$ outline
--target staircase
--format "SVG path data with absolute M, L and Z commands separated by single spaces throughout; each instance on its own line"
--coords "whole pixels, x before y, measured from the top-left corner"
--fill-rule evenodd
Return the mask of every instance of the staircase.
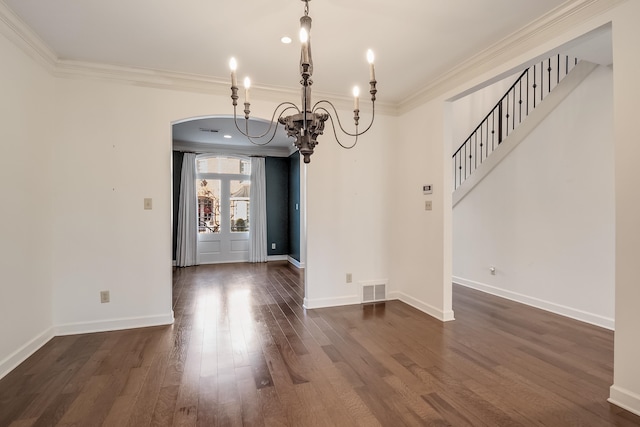
M 516 146 L 532 130 L 576 87 L 595 69 L 596 65 L 563 55 L 557 55 L 537 63 L 524 71 L 452 156 L 454 189 L 453 202 L 454 206 Z

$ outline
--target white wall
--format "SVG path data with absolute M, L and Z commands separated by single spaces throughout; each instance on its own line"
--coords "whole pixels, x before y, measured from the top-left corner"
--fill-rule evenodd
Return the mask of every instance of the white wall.
M 638 111 L 637 104 L 640 97 L 640 83 L 638 76 L 640 61 L 637 50 L 640 43 L 640 28 L 637 19 L 640 14 L 640 2 L 628 1 L 616 9 L 613 18 L 614 88 L 615 189 L 616 211 L 616 265 L 615 269 L 616 281 L 616 324 L 614 358 L 614 384 L 611 389 L 611 401 L 640 415 L 640 346 L 638 329 L 640 322 L 640 264 L 638 256 L 640 245 L 640 229 L 638 222 L 640 215 L 640 177 L 638 173 L 637 160 L 640 156 L 640 147 L 638 133 Z
M 231 105 L 227 96 L 209 96 L 89 81 L 65 80 L 59 82 L 59 93 L 64 102 L 61 106 L 61 133 L 60 144 L 54 155 L 54 162 L 61 166 L 56 177 L 57 198 L 55 208 L 54 321 L 61 331 L 75 332 L 86 327 L 108 329 L 119 326 L 162 323 L 169 320 L 171 299 L 170 169 L 171 147 L 171 122 L 182 118 L 231 112 Z M 319 137 L 320 143 L 308 166 L 307 293 L 306 304 L 311 307 L 360 302 L 358 281 L 388 279 L 387 183 L 388 172 L 384 165 L 393 134 L 391 120 L 383 115 L 378 115 L 373 131 L 362 137 L 355 148 L 347 151 L 337 146 L 330 131 Z M 257 116 L 270 117 L 274 103 L 260 100 L 260 91 L 256 89 L 252 108 Z M 99 290 L 111 290 L 111 304 L 99 304 Z M 154 210 L 143 211 L 144 197 L 152 197 Z M 352 272 L 354 283 L 347 286 L 344 279 L 347 272 Z M 346 118 L 352 113 L 342 111 Z
M 453 320 L 451 304 L 451 248 L 450 225 L 451 211 L 450 150 L 442 143 L 445 139 L 450 140 L 449 127 L 445 128 L 446 105 L 441 98 L 429 102 L 399 117 L 398 137 L 395 141 L 390 165 L 392 170 L 391 216 L 394 220 L 391 224 L 391 286 L 395 296 L 441 320 Z M 433 186 L 433 195 L 423 195 L 422 187 L 429 184 Z M 432 211 L 426 211 L 424 205 L 427 200 L 432 202 Z
M 55 133 L 55 123 L 49 114 L 52 106 L 53 80 L 44 70 L 4 37 L 0 35 L 0 94 L 0 192 L 2 199 L 0 203 L 0 269 L 2 276 L 0 284 L 0 377 L 15 366 L 52 336 L 51 279 L 52 235 L 52 176 L 51 152 L 54 141 L 50 136 Z
M 50 93 L 34 90 L 33 94 L 47 94 L 50 104 L 36 102 L 56 126 L 43 126 L 43 138 L 23 116 L 13 118 L 24 128 L 26 143 L 38 143 L 55 148 L 40 164 L 30 161 L 28 165 L 52 171 L 44 177 L 45 184 L 51 187 L 48 219 L 43 229 L 50 238 L 40 250 L 46 255 L 46 269 L 37 270 L 47 281 L 48 293 L 37 292 L 47 310 L 38 310 L 38 315 L 48 315 L 45 325 L 57 334 L 66 334 L 170 323 L 172 319 L 171 300 L 171 125 L 173 121 L 212 114 L 228 114 L 231 110 L 229 96 L 201 94 L 80 78 L 50 79 Z M 351 302 L 360 302 L 359 282 L 388 280 L 388 170 L 385 166 L 395 133 L 393 119 L 380 113 L 372 130 L 351 150 L 339 149 L 328 128 L 308 168 L 308 219 L 307 304 L 316 306 L 340 303 L 346 297 Z M 256 89 L 252 108 L 258 117 L 269 117 L 275 102 L 261 100 L 260 91 Z M 5 354 L 13 351 L 35 334 L 26 333 L 14 342 L 7 342 Z M 33 84 L 25 70 L 19 69 L 14 74 L 23 78 L 25 88 Z M 100 305 L 99 292 L 110 290 L 111 303 Z M 143 210 L 143 198 L 153 198 L 153 211 Z M 354 284 L 345 284 L 346 272 L 352 273 Z M 25 304 L 14 305 L 17 313 L 24 312 Z M 368 122 L 364 104 L 362 123 Z M 23 68 L 39 67 L 28 62 Z M 351 111 L 341 111 L 348 118 Z
M 306 168 L 307 178 L 307 265 L 306 270 L 307 292 L 304 306 L 311 308 L 335 305 L 361 303 L 361 282 L 387 283 L 389 276 L 389 248 L 390 224 L 402 218 L 390 216 L 390 180 L 388 160 L 397 139 L 393 118 L 378 114 L 372 129 L 360 138 L 356 146 L 348 151 L 339 147 L 335 141 L 330 130 L 325 129 L 325 135 L 318 138 L 320 143 Z M 352 283 L 346 283 L 346 273 L 352 273 Z M 350 113 L 342 111 L 343 116 L 348 120 Z M 350 139 L 344 139 L 344 144 L 351 143 Z M 366 112 L 367 107 L 362 104 L 361 109 Z M 367 123 L 366 117 L 361 123 Z
M 171 323 L 171 229 L 170 218 L 171 122 L 193 113 L 207 112 L 206 96 L 90 81 L 65 79 L 57 81 L 58 115 L 60 133 L 53 156 L 55 194 L 53 220 L 54 244 L 54 300 L 54 323 L 60 333 L 69 333 Z M 100 304 L 100 290 L 110 290 L 110 304 Z M 143 200 L 146 196 L 153 199 L 153 210 L 143 210 Z
M 13 176 L 33 167 L 31 160 L 2 160 L 2 170 L 13 178 L 10 184 L 4 179 L 3 194 L 15 200 L 12 212 L 2 211 L 2 222 L 19 221 L 23 229 L 2 227 L 3 271 L 0 360 L 4 360 L 57 323 L 62 333 L 89 327 L 126 325 L 130 318 L 142 323 L 146 319 L 161 320 L 170 315 L 170 122 L 181 118 L 229 112 L 228 96 L 202 95 L 80 80 L 58 80 L 53 94 L 48 77 L 2 37 L 0 41 L 2 101 L 2 147 L 11 154 L 47 153 L 35 164 L 40 170 L 51 172 L 51 224 L 49 234 L 26 227 L 41 216 L 34 214 L 35 202 L 26 199 L 22 191 L 42 182 L 34 177 L 19 183 Z M 443 319 L 451 318 L 451 280 L 450 119 L 447 101 L 550 50 L 607 22 L 614 21 L 614 111 L 616 207 L 616 329 L 615 384 L 611 392 L 612 400 L 640 413 L 640 342 L 637 338 L 637 326 L 640 322 L 637 248 L 640 244 L 640 193 L 638 187 L 637 101 L 640 97 L 638 45 L 640 2 L 605 0 L 588 5 L 562 20 L 562 28 L 548 26 L 466 70 L 458 71 L 420 105 L 398 118 L 381 119 L 375 126 L 374 151 L 363 156 L 374 165 L 386 165 L 388 169 L 367 172 L 367 166 L 353 165 L 358 160 L 346 153 L 334 156 L 329 142 L 319 145 L 318 154 L 324 150 L 335 165 L 322 165 L 309 180 L 309 217 L 308 269 L 309 295 L 316 301 L 351 298 L 353 289 L 341 287 L 344 270 L 353 267 L 326 253 L 347 246 L 363 253 L 353 257 L 355 281 L 387 276 L 395 294 Z M 388 202 L 388 211 L 374 212 L 369 226 L 343 236 L 338 233 L 352 223 L 341 219 L 338 226 L 320 213 L 331 208 L 332 218 L 341 218 L 339 202 L 352 199 L 355 187 L 338 188 L 329 184 L 346 183 L 352 169 L 380 184 L 381 194 L 362 193 L 371 208 Z M 79 227 L 88 232 L 86 214 L 113 232 L 97 231 L 97 242 L 77 231 Z M 108 285 L 113 292 L 111 305 L 97 306 L 97 291 Z M 154 197 L 154 211 L 142 211 L 142 198 Z M 386 240 L 370 231 L 388 226 L 391 232 Z M 103 197 L 87 199 L 86 206 L 80 203 L 88 190 L 95 190 Z M 420 190 L 424 184 L 434 184 L 434 194 L 426 198 Z M 43 119 L 46 126 L 37 128 L 31 120 L 34 112 Z M 424 200 L 433 200 L 434 211 L 424 212 Z M 369 259 L 374 253 L 385 263 L 380 268 Z M 265 111 L 255 110 L 262 118 L 273 104 L 265 103 Z M 360 245 L 351 246 L 353 237 L 364 237 Z M 591 7 L 600 11 L 594 18 L 587 16 Z M 346 203 L 360 215 L 372 214 Z M 46 161 L 48 147 L 54 148 L 51 161 Z M 74 174 L 84 183 L 69 182 Z M 20 140 L 20 146 L 10 147 L 13 140 Z M 101 163 L 92 168 L 86 160 Z M 320 163 L 320 153 L 310 167 Z M 55 269 L 50 265 L 55 250 Z M 18 326 L 15 320 L 29 318 Z M 56 118 L 47 121 L 45 112 Z M 49 295 L 53 282 L 55 297 Z
M 449 79 L 443 77 L 441 86 L 427 88 L 423 95 L 423 103 L 412 102 L 404 107 L 399 122 L 402 138 L 395 143 L 399 153 L 393 156 L 392 172 L 393 186 L 400 190 L 392 195 L 393 207 L 407 215 L 409 227 L 394 226 L 392 234 L 390 280 L 405 300 L 414 302 L 423 307 L 445 310 L 449 307 L 447 291 L 450 287 L 451 252 L 446 243 L 451 224 L 450 191 L 446 183 L 451 177 L 449 153 L 441 158 L 439 146 L 449 149 L 453 144 L 449 127 L 452 122 L 447 101 L 456 99 L 498 76 L 512 73 L 533 59 L 543 57 L 549 52 L 589 32 L 611 23 L 613 27 L 614 77 L 613 109 L 614 113 L 615 191 L 615 281 L 615 320 L 616 324 L 614 378 L 610 401 L 640 415 L 640 345 L 637 328 L 640 323 L 640 298 L 638 250 L 640 246 L 640 198 L 637 160 L 640 156 L 637 127 L 637 101 L 640 97 L 640 82 L 637 78 L 640 62 L 637 52 L 640 36 L 637 18 L 640 14 L 640 1 L 603 1 L 590 4 L 563 20 L 561 25 L 546 27 L 525 39 L 512 38 L 513 46 L 496 48 L 493 55 L 462 70 L 454 70 Z M 444 182 L 443 195 L 435 188 L 433 196 L 424 196 L 419 189 L 423 184 Z M 434 211 L 428 215 L 421 211 L 426 198 L 434 200 Z M 443 212 L 436 211 L 439 202 L 445 206 Z
M 456 282 L 608 328 L 614 326 L 615 262 L 614 241 L 615 223 L 613 157 L 613 102 L 612 69 L 600 66 L 575 90 L 504 160 L 454 208 L 453 225 L 453 275 Z M 496 267 L 496 275 L 490 275 L 489 266 Z

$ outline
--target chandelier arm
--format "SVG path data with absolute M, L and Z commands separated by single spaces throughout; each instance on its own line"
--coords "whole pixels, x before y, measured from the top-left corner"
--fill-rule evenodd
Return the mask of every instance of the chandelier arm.
M 334 123 L 333 118 L 327 109 L 321 106 L 316 109 L 325 112 L 330 120 L 332 129 L 333 129 L 334 136 L 336 140 L 341 147 L 345 149 L 350 149 L 355 147 L 358 141 L 358 136 L 362 134 L 357 132 L 357 125 L 356 128 L 356 133 L 352 135 L 347 133 L 341 128 L 342 131 L 347 135 L 355 137 L 354 143 L 350 146 L 344 145 L 340 140 L 337 133 L 336 127 Z
M 237 108 L 238 107 L 234 106 L 234 123 L 238 131 L 244 136 L 250 140 L 253 144 L 258 145 L 265 145 L 272 141 L 275 136 L 277 129 L 277 120 L 273 121 L 279 108 L 285 105 L 289 105 L 280 112 L 278 118 L 281 117 L 284 112 L 290 109 L 296 109 L 299 113 L 300 111 L 297 106 L 291 102 L 282 102 L 275 108 L 270 122 L 269 127 L 262 135 L 250 135 L 248 128 L 248 119 L 245 119 L 245 132 L 240 128 L 237 121 Z M 254 139 L 259 139 L 264 137 L 272 131 L 273 128 L 273 133 L 271 137 L 268 142 L 264 143 L 257 143 L 251 140 Z
M 276 125 L 275 126 L 270 138 L 266 142 L 262 143 L 253 141 L 254 139 L 258 139 L 261 137 L 253 137 L 243 133 L 248 140 L 253 144 L 257 146 L 265 146 L 274 140 L 277 131 L 277 124 L 278 120 L 273 121 L 274 116 L 275 118 L 275 113 L 280 106 L 287 104 L 291 105 L 282 110 L 278 116 L 278 119 L 287 111 L 291 109 L 294 109 L 299 112 L 297 106 L 289 102 L 284 102 L 279 105 L 274 112 L 271 123 Z M 245 121 L 246 128 L 248 134 L 248 121 Z
M 325 103 L 331 106 L 339 126 L 340 130 L 345 134 L 349 136 L 356 137 L 365 133 L 371 128 L 375 118 L 375 103 L 372 103 L 372 116 L 371 121 L 365 130 L 361 132 L 357 132 L 357 124 L 356 127 L 356 133 L 351 133 L 345 130 L 341 123 L 340 117 L 334 105 L 330 101 L 326 100 L 320 100 L 314 105 L 313 109 L 314 113 L 317 110 L 322 110 L 329 114 L 329 117 L 332 118 L 332 116 L 326 108 L 321 106 L 321 104 Z M 333 118 L 332 120 L 332 126 L 333 124 Z M 335 132 L 335 126 L 334 129 Z
M 254 139 L 259 139 L 265 136 L 265 134 L 261 135 L 262 136 L 255 137 L 248 135 L 248 119 L 245 123 L 246 133 L 243 133 L 249 142 L 254 145 L 259 146 L 264 146 L 268 144 L 272 141 L 275 136 L 277 130 L 277 126 L 274 130 L 273 133 L 269 139 L 265 142 L 262 143 L 254 141 Z M 269 130 L 271 130 L 271 126 L 270 125 Z

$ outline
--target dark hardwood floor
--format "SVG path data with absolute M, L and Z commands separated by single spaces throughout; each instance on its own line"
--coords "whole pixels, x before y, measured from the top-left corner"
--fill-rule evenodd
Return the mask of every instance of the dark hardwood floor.
M 471 426 L 640 426 L 640 418 L 607 403 L 609 387 L 612 383 L 613 339 L 612 332 L 461 287 L 454 287 L 455 322 L 442 323 L 399 301 L 304 311 L 302 307 L 302 273 L 284 263 L 201 266 L 174 271 L 174 308 L 177 322 L 172 326 L 80 335 L 55 338 L 0 382 L 0 427 L 9 426 L 242 426 L 400 426 L 404 425 Z

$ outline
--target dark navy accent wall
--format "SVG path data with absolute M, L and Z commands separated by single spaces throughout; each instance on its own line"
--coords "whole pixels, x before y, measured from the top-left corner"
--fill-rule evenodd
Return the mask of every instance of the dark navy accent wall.
M 177 222 L 181 177 L 182 162 L 184 153 L 177 151 L 173 151 L 172 163 L 173 169 L 173 200 L 172 211 L 173 219 L 172 217 L 173 225 L 173 243 L 172 248 L 173 260 L 176 260 L 176 254 Z
M 297 151 L 289 157 L 288 173 L 289 191 L 289 204 L 288 208 L 289 216 L 289 256 L 299 262 L 300 260 L 300 156 L 298 151 Z
M 265 161 L 267 228 L 267 253 L 269 256 L 278 255 L 289 255 L 289 212 L 288 208 L 289 190 L 289 158 L 266 157 Z M 275 242 L 276 249 L 271 248 Z

